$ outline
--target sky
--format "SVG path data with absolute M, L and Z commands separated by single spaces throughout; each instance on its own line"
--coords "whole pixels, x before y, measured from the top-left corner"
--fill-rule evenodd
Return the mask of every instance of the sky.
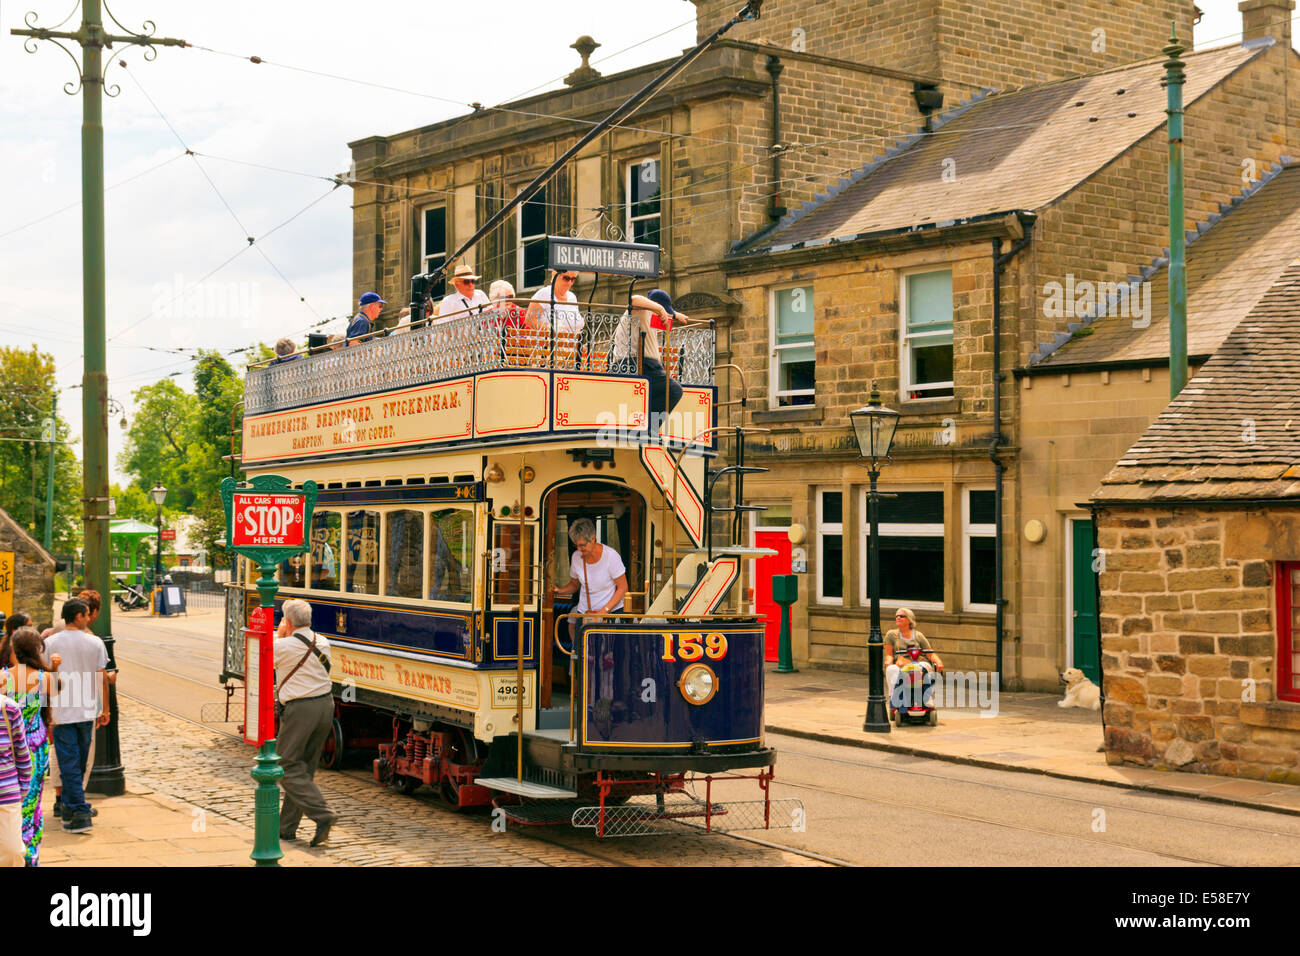
M 354 310 L 351 285 L 352 191 L 325 181 L 350 167 L 349 141 L 426 125 L 468 112 L 467 103 L 501 104 L 529 92 L 558 88 L 580 59 L 569 46 L 582 33 L 602 43 L 591 63 L 606 74 L 676 55 L 694 43 L 694 5 L 685 0 L 640 0 L 635 4 L 552 0 L 539 18 L 535 1 L 487 0 L 471 5 L 393 0 L 292 2 L 116 0 L 110 5 L 125 29 L 139 31 L 145 18 L 155 19 L 157 36 L 184 38 L 194 49 L 161 48 L 149 63 L 139 48 L 115 46 L 106 82 L 120 86 L 120 95 L 104 100 L 109 394 L 132 416 L 134 390 L 168 375 L 189 390 L 191 362 L 171 349 L 201 347 L 228 350 L 289 335 L 297 339 L 323 318 L 339 316 L 323 330 L 340 333 Z M 78 74 L 71 59 L 47 42 L 30 56 L 9 32 L 34 8 L 38 25 L 53 28 L 74 0 L 4 0 L 0 10 L 0 344 L 40 347 L 56 359 L 60 411 L 78 436 L 81 426 L 80 96 L 66 96 L 62 86 Z M 1197 48 L 1240 40 L 1236 0 L 1198 0 L 1206 14 L 1196 29 Z M 112 479 L 123 482 L 117 463 L 124 436 L 113 416 L 109 431 Z M 366 81 L 370 86 L 304 72 L 308 70 Z

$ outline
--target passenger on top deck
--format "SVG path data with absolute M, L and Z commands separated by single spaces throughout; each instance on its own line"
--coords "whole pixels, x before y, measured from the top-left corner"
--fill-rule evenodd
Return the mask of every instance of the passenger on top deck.
M 272 364 L 280 364 L 290 362 L 301 357 L 296 354 L 296 347 L 292 340 L 286 337 L 282 337 L 276 343 L 274 349 L 277 357 Z
M 491 304 L 486 294 L 475 286 L 481 277 L 475 274 L 471 266 L 463 262 L 457 266 L 453 275 L 453 284 L 456 291 L 443 298 L 438 308 L 438 321 L 445 321 L 451 318 L 458 318 L 471 312 L 480 313 Z
M 534 295 L 528 309 L 527 318 L 529 326 L 535 329 L 550 329 L 554 313 L 554 328 L 557 333 L 577 333 L 582 330 L 584 322 L 572 289 L 578 278 L 578 272 L 566 271 L 554 276 L 554 294 L 550 282 L 538 289 Z M 552 300 L 555 304 L 552 310 Z
M 642 373 L 649 379 L 650 423 L 659 422 L 653 430 L 657 433 L 662 425 L 662 416 L 677 404 L 683 393 L 679 383 L 667 375 L 661 351 L 661 331 L 670 332 L 674 326 L 687 327 L 693 324 L 686 314 L 674 310 L 670 295 L 662 289 L 654 289 L 646 296 L 635 295 L 631 297 L 632 313 L 624 313 L 615 331 L 610 356 L 609 370 L 625 374 L 636 374 L 639 333 L 644 333 L 644 352 L 642 358 Z M 665 390 L 668 401 L 665 408 Z
M 360 310 L 348 327 L 346 335 L 347 347 L 356 344 L 352 340 L 369 334 L 373 329 L 373 323 L 387 303 L 375 292 L 366 292 L 360 298 Z
M 514 303 L 515 289 L 509 281 L 499 279 L 492 282 L 489 291 L 492 308 L 499 313 L 499 322 L 503 327 L 518 328 L 527 326 L 525 310 Z

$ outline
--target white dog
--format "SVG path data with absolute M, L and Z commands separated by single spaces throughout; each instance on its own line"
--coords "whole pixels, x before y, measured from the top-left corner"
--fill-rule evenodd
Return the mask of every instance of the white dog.
M 1100 688 L 1094 683 L 1078 668 L 1070 668 L 1062 673 L 1060 679 L 1066 686 L 1065 696 L 1057 705 L 1062 708 L 1075 707 L 1098 710 L 1100 706 Z

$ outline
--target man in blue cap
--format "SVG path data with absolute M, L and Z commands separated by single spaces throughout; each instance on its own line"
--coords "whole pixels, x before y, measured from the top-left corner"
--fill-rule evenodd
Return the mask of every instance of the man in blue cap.
M 373 329 L 373 323 L 387 303 L 375 292 L 366 292 L 360 298 L 360 312 L 354 318 L 348 327 L 346 335 L 348 347 L 352 344 L 351 340 L 369 334 Z
M 654 289 L 647 296 L 631 295 L 631 314 L 625 313 L 616 330 L 611 351 L 610 371 L 636 374 L 636 356 L 640 339 L 638 333 L 644 333 L 644 351 L 642 355 L 641 372 L 648 379 L 650 408 L 647 430 L 656 433 L 661 429 L 666 415 L 680 400 L 683 393 L 680 384 L 666 373 L 660 348 L 661 336 L 658 330 L 671 330 L 675 325 L 680 328 L 693 324 L 686 314 L 675 310 L 669 294 L 661 289 Z

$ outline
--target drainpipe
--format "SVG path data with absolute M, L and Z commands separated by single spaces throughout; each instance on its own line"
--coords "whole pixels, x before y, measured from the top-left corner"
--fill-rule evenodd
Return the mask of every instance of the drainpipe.
M 1029 244 L 1035 215 L 1021 212 L 1020 220 L 1024 229 L 1024 236 L 1003 255 L 1001 238 L 994 238 L 992 247 L 993 265 L 992 378 L 994 387 L 993 400 L 993 434 L 989 444 L 988 455 L 994 467 L 995 473 L 995 666 L 1000 691 L 1003 683 L 1004 656 L 1003 651 L 1004 611 L 1006 603 L 1004 592 L 1003 526 L 1004 510 L 1004 473 L 1006 467 L 998 457 L 998 450 L 1002 441 L 1001 424 L 1001 385 L 1006 377 L 1001 368 L 1001 276 L 1009 262 Z
M 1182 95 L 1186 69 L 1180 55 L 1186 50 L 1177 40 L 1175 24 L 1169 43 L 1161 51 L 1169 58 L 1165 61 L 1166 73 L 1163 82 L 1167 92 L 1168 138 L 1169 147 L 1168 190 L 1170 254 L 1168 276 L 1169 290 L 1170 366 L 1170 399 L 1176 398 L 1186 384 L 1188 377 L 1187 344 L 1187 299 L 1185 269 L 1185 230 L 1183 152 L 1183 108 Z
M 787 210 L 781 200 L 781 171 L 780 156 L 782 149 L 780 141 L 780 100 L 779 77 L 785 68 L 778 57 L 769 55 L 766 59 L 766 69 L 772 80 L 771 170 L 772 190 L 769 207 L 769 217 L 774 222 L 779 221 L 785 214 Z

